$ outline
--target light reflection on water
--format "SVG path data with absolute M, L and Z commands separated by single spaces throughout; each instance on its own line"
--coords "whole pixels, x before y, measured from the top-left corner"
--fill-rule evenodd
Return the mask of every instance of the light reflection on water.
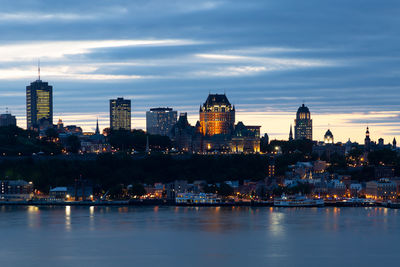
M 295 266 L 320 266 L 321 261 L 326 266 L 378 266 L 383 263 L 396 266 L 400 259 L 396 249 L 400 232 L 398 211 L 382 208 L 303 208 L 239 207 L 95 207 L 37 207 L 33 206 L 19 207 L 1 206 L 0 211 L 0 234 L 4 241 L 0 243 L 0 266 L 79 266 L 109 266 L 113 265 L 142 266 Z

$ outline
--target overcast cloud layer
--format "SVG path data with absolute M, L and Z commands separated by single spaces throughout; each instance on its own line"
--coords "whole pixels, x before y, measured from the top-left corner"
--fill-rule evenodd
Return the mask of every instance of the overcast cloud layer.
M 181 112 L 188 112 L 193 124 L 198 118 L 198 107 L 206 98 L 208 93 L 225 93 L 238 110 L 237 118 L 245 123 L 262 125 L 262 131 L 269 133 L 272 138 L 286 138 L 298 106 L 304 101 L 310 108 L 315 125 L 314 136 L 320 140 L 329 126 L 338 141 L 346 141 L 348 137 L 362 142 L 366 124 L 372 129 L 373 139 L 383 136 L 387 142 L 400 133 L 399 113 L 400 79 L 400 4 L 398 0 L 347 0 L 329 1 L 313 0 L 239 1 L 159 0 L 111 1 L 100 0 L 82 1 L 72 0 L 68 1 L 2 0 L 0 15 L 0 109 L 8 109 L 18 116 L 19 125 L 25 127 L 25 86 L 36 79 L 36 65 L 39 57 L 42 63 L 42 79 L 54 86 L 54 103 L 55 121 L 60 117 L 68 124 L 82 125 L 87 130 L 92 130 L 97 116 L 103 127 L 108 126 L 108 99 L 120 96 L 132 99 L 134 128 L 145 128 L 145 111 L 151 107 L 170 106 Z

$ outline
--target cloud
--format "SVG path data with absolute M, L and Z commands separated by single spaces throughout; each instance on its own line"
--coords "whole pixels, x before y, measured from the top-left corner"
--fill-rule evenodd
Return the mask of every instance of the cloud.
M 154 106 L 171 106 L 183 112 L 187 111 L 194 121 L 198 116 L 198 108 L 209 92 L 220 93 L 226 92 L 230 101 L 236 105 L 239 118 L 246 122 L 262 124 L 262 132 L 280 133 L 280 138 L 286 138 L 289 126 L 298 107 L 304 101 L 310 107 L 315 124 L 315 137 L 321 137 L 330 122 L 336 140 L 347 140 L 348 136 L 363 141 L 365 123 L 371 123 L 375 136 L 381 135 L 391 139 L 400 129 L 397 122 L 400 76 L 400 55 L 399 4 L 397 0 L 389 0 L 383 5 L 374 0 L 356 1 L 339 0 L 334 2 L 314 0 L 305 1 L 287 0 L 278 1 L 194 0 L 137 0 L 133 1 L 117 0 L 71 0 L 67 2 L 50 0 L 3 0 L 0 15 L 0 83 L 0 109 L 8 105 L 19 118 L 24 118 L 25 86 L 37 77 L 36 64 L 38 57 L 42 62 L 42 79 L 54 86 L 54 109 L 57 114 L 65 114 L 72 110 L 87 115 L 108 112 L 107 100 L 113 96 L 132 96 L 136 125 L 144 126 L 144 110 Z M 76 117 L 76 124 L 87 123 L 80 117 Z M 155 96 L 140 98 L 136 96 Z
M 192 40 L 176 39 L 131 40 L 130 40 L 104 40 L 66 41 L 48 41 L 19 43 L 3 45 L 0 46 L 0 61 L 6 62 L 19 61 L 27 61 L 42 58 L 49 60 L 59 60 L 67 55 L 76 55 L 90 53 L 91 50 L 103 48 L 134 47 L 146 47 L 169 46 L 181 46 L 197 44 L 198 42 Z

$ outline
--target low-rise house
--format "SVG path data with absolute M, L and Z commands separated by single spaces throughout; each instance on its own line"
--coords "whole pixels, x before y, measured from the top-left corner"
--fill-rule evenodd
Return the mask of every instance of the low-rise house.
M 50 189 L 49 194 L 49 198 L 51 199 L 58 200 L 62 200 L 67 198 L 68 192 L 67 187 L 57 187 Z

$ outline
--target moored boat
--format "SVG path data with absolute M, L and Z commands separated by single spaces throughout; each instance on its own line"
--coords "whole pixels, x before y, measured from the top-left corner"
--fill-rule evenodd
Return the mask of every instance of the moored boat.
M 274 202 L 274 206 L 279 207 L 317 207 L 324 206 L 324 199 L 314 198 L 308 198 L 304 196 L 298 195 L 300 196 L 289 197 L 285 195 L 282 195 L 281 198 L 275 199 Z

